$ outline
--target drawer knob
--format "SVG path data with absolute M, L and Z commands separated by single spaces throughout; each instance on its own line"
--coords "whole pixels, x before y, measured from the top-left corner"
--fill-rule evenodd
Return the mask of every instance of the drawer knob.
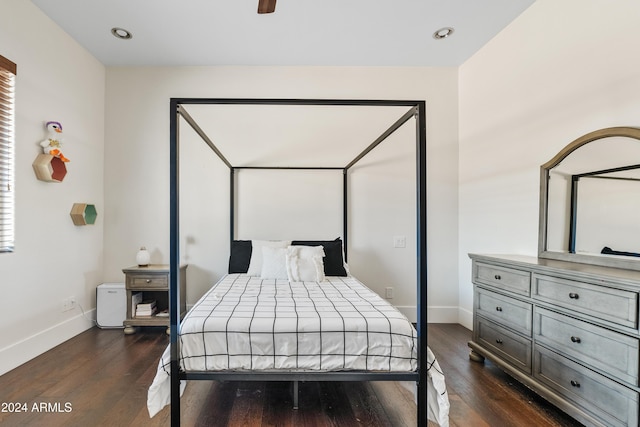
M 498 338 L 497 340 L 496 338 L 496 343 L 499 344 L 503 344 L 503 340 Z
M 502 307 L 498 306 L 496 307 L 496 311 L 501 312 L 503 311 Z
M 146 279 L 146 283 L 151 283 L 152 280 L 150 279 Z
M 575 336 L 571 336 L 571 341 L 575 343 L 580 343 L 581 341 L 581 339 L 580 338 Z
M 574 380 L 571 380 L 570 383 L 573 387 L 579 388 L 581 386 L 579 382 Z
M 501 276 L 498 274 L 497 274 L 493 277 L 497 280 L 501 280 Z
M 579 299 L 579 294 L 575 293 L 569 293 L 569 298 L 572 299 L 577 299 L 575 300 Z

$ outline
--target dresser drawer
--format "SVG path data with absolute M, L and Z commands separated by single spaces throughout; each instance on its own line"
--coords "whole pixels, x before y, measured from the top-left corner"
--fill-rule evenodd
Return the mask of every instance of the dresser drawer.
M 543 275 L 533 274 L 532 297 L 539 300 L 574 310 L 581 313 L 629 327 L 636 328 L 638 324 L 637 312 L 638 308 L 638 293 L 570 280 L 557 278 Z
M 168 275 L 127 275 L 127 287 L 133 289 L 156 288 L 168 288 Z
M 610 427 L 619 426 L 637 426 L 639 402 L 638 393 L 619 384 L 552 351 L 540 346 L 536 345 L 534 357 L 534 377 L 579 407 L 584 411 L 601 420 L 604 426 Z
M 530 296 L 530 287 L 531 277 L 530 272 L 487 264 L 479 262 L 473 262 L 473 282 L 492 286 L 492 287 L 524 296 Z
M 532 332 L 532 304 L 528 303 L 481 288 L 476 286 L 474 300 L 476 313 L 499 324 L 507 327 L 530 337 Z
M 474 328 L 474 341 L 483 347 L 495 353 L 521 371 L 531 374 L 532 345 L 531 341 L 504 328 L 499 325 L 492 322 L 479 316 L 476 316 Z
M 620 380 L 638 386 L 639 340 L 613 331 L 542 308 L 537 307 L 534 311 L 534 338 L 537 343 L 541 343 L 594 368 Z

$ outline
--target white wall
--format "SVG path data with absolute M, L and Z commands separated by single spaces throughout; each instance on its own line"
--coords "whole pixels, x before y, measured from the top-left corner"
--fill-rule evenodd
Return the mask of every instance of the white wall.
M 451 212 L 457 212 L 457 70 L 452 68 L 343 68 L 321 67 L 185 67 L 181 68 L 111 68 L 107 70 L 105 181 L 105 281 L 122 280 L 121 268 L 134 264 L 136 248 L 145 244 L 152 252 L 152 263 L 167 263 L 169 242 L 168 185 L 169 97 L 405 99 L 423 99 L 427 101 L 428 201 L 428 243 L 433 250 L 429 252 L 429 303 L 433 321 L 457 321 L 457 219 Z M 193 229 L 184 234 L 182 258 L 189 263 L 187 301 L 192 304 L 218 278 L 226 272 L 228 252 L 227 222 L 227 193 L 221 197 L 200 185 L 198 198 L 189 186 L 182 191 L 181 198 L 198 204 L 198 211 L 183 214 L 183 220 Z M 393 304 L 411 309 L 415 304 L 415 264 L 410 231 L 415 223 L 403 225 L 387 232 L 386 254 L 392 246 L 392 233 L 405 234 L 410 238 L 402 257 L 395 251 L 392 256 L 402 259 L 401 264 L 391 267 L 400 271 L 400 283 L 389 283 L 392 279 L 385 277 L 366 283 L 379 290 L 391 284 L 397 288 Z M 212 154 L 188 150 L 192 160 L 188 173 L 227 183 L 227 171 L 206 169 L 217 162 Z M 354 259 L 354 274 L 378 262 L 376 256 Z M 415 163 L 412 163 L 403 176 L 412 176 Z M 379 214 L 393 220 L 394 211 Z M 411 197 L 401 203 L 414 203 Z M 405 206 L 410 212 L 414 205 Z
M 640 3 L 632 0 L 609 1 L 605 0 L 538 0 L 509 26 L 462 66 L 459 71 L 460 144 L 459 261 L 461 323 L 471 328 L 472 292 L 469 253 L 513 253 L 537 255 L 539 167 L 571 141 L 593 130 L 613 126 L 638 126 L 640 114 L 640 57 L 636 54 L 640 37 Z
M 0 311 L 2 315 L 0 323 L 0 374 L 5 372 L 62 342 L 91 326 L 91 322 L 84 319 L 79 309 L 61 312 L 63 298 L 74 296 L 90 317 L 95 306 L 95 287 L 101 282 L 103 274 L 103 229 L 104 207 L 103 192 L 104 92 L 105 68 L 27 0 L 5 0 L 0 3 L 0 53 L 17 64 L 16 93 L 16 158 L 15 167 L 16 210 L 15 253 L 0 254 Z M 62 183 L 45 183 L 36 179 L 31 164 L 42 149 L 37 144 L 46 137 L 44 123 L 50 120 L 60 121 L 63 127 L 63 152 L 71 161 L 67 166 L 68 174 Z M 74 227 L 69 214 L 74 202 L 88 202 L 96 205 L 98 216 L 95 226 Z
M 640 60 L 635 53 L 639 32 L 640 5 L 632 0 L 563 0 L 539 0 L 460 68 L 211 67 L 153 68 L 104 68 L 29 2 L 6 0 L 0 4 L 1 54 L 18 63 L 16 180 L 17 224 L 15 253 L 0 255 L 0 286 L 5 296 L 0 301 L 3 319 L 0 323 L 2 373 L 90 326 L 76 311 L 61 313 L 62 298 L 74 295 L 87 311 L 95 307 L 94 289 L 102 281 L 123 281 L 122 268 L 133 264 L 138 246 L 147 245 L 156 264 L 168 262 L 168 103 L 170 97 L 232 97 L 423 99 L 427 100 L 429 321 L 459 322 L 471 328 L 472 293 L 468 252 L 537 254 L 538 168 L 571 140 L 596 128 L 637 124 L 640 108 Z M 350 261 L 356 274 L 378 291 L 391 284 L 396 285 L 395 305 L 410 308 L 416 304 L 412 280 L 413 251 L 390 250 L 389 234 L 406 235 L 412 247 L 410 220 L 389 209 L 365 226 L 354 222 L 355 231 L 372 240 L 355 246 Z M 226 271 L 228 230 L 210 219 L 226 219 L 227 203 L 217 203 L 219 195 L 204 192 L 202 199 L 184 190 L 183 198 L 203 209 L 182 214 L 191 229 L 181 246 L 184 261 L 190 263 L 188 303 L 193 303 L 210 284 Z M 61 185 L 37 182 L 31 169 L 46 120 L 60 120 L 64 127 L 65 152 L 71 159 L 68 176 Z M 72 203 L 82 201 L 96 204 L 99 218 L 93 227 L 73 227 L 68 215 Z M 211 171 L 209 153 L 194 151 L 191 183 L 205 177 L 217 182 L 228 178 L 223 168 Z M 378 218 L 389 220 L 389 229 L 375 234 Z M 414 202 L 410 195 L 398 194 L 398 203 L 404 207 Z M 376 200 L 363 196 L 357 203 L 364 211 Z M 410 173 L 399 173 L 390 182 L 410 182 Z M 365 253 L 369 244 L 381 247 L 374 255 Z M 398 279 L 406 284 L 389 283 Z

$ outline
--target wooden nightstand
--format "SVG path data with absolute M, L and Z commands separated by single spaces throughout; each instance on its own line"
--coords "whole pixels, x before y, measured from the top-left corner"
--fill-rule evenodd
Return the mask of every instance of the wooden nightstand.
M 142 293 L 142 300 L 155 300 L 157 304 L 157 311 L 161 312 L 169 307 L 169 277 L 170 273 L 168 265 L 150 265 L 146 267 L 135 266 L 123 269 L 125 276 L 125 282 L 127 302 L 126 319 L 123 323 L 125 334 L 132 334 L 136 332 L 136 326 L 163 326 L 167 328 L 165 333 L 169 334 L 170 330 L 169 317 L 164 317 L 156 315 L 148 316 L 136 316 L 135 309 L 133 305 L 132 298 L 133 294 Z M 187 265 L 181 265 L 179 278 L 180 296 L 180 313 L 181 319 L 186 313 L 186 271 Z

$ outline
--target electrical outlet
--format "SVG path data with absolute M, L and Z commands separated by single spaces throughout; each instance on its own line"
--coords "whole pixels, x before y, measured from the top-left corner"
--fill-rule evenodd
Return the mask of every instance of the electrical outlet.
M 64 312 L 72 310 L 76 307 L 76 301 L 75 296 L 70 296 L 72 297 L 65 298 L 62 303 L 62 312 Z
M 386 287 L 385 290 L 385 298 L 388 299 L 392 299 L 394 295 L 394 288 L 392 287 Z
M 393 239 L 394 248 L 405 248 L 406 246 L 406 237 L 404 236 L 394 236 Z

